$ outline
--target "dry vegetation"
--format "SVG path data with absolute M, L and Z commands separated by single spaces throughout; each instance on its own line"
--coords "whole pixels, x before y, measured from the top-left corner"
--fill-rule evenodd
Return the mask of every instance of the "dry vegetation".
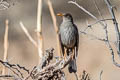
M 11 80 L 9 79 L 18 80 L 27 80 L 31 79 L 36 80 L 64 80 L 66 79 L 66 75 L 64 69 L 69 63 L 71 60 L 71 55 L 66 58 L 68 59 L 65 60 L 60 58 L 60 56 L 54 56 L 55 53 L 53 48 L 47 49 L 49 50 L 43 49 L 44 44 L 43 43 L 44 41 L 42 31 L 42 11 L 43 5 L 42 7 L 43 0 L 38 0 L 37 15 L 37 26 L 36 31 L 37 41 L 33 39 L 33 38 L 30 34 L 27 29 L 24 25 L 22 21 L 19 22 L 20 25 L 25 34 L 28 38 L 29 40 L 34 46 L 38 51 L 39 58 L 37 66 L 35 65 L 33 69 L 27 69 L 27 68 L 22 66 L 19 64 L 12 64 L 8 61 L 7 60 L 8 53 L 9 41 L 8 37 L 9 25 L 10 20 L 6 20 L 5 22 L 5 26 L 4 45 L 4 56 L 2 61 L 0 58 L 0 63 L 3 65 L 2 70 L 2 72 L 0 76 L 1 79 L 6 79 Z M 97 4 L 96 0 L 93 0 L 93 4 L 95 5 L 96 10 L 100 16 L 101 19 L 99 19 L 90 12 L 76 2 L 78 1 L 76 0 L 73 1 L 68 1 L 69 4 L 73 4 L 90 16 L 95 20 L 95 22 L 91 24 L 88 24 L 86 28 L 84 30 L 80 31 L 80 34 L 83 34 L 100 41 L 104 42 L 106 46 L 109 50 L 110 55 L 111 53 L 112 59 L 113 60 L 111 60 L 116 67 L 120 68 L 120 64 L 116 62 L 115 57 L 115 55 L 116 51 L 119 57 L 120 55 L 120 34 L 118 24 L 119 24 L 116 19 L 116 16 L 114 12 L 114 8 L 111 3 L 110 0 L 104 0 L 104 3 L 106 3 L 108 9 L 111 16 L 110 18 L 104 18 L 102 13 L 101 13 L 100 9 Z M 59 38 L 57 20 L 55 14 L 54 8 L 52 4 L 51 0 L 46 0 L 52 18 L 53 24 L 56 34 L 57 48 L 58 50 L 57 54 L 60 55 L 60 49 Z M 116 34 L 116 40 L 114 43 L 115 48 L 112 47 L 111 43 L 113 43 L 113 42 L 109 40 L 108 28 L 108 24 L 107 21 L 111 21 L 113 22 Z M 105 38 L 101 38 L 98 36 L 90 34 L 87 31 L 92 28 L 95 27 L 96 24 L 100 25 L 105 34 Z M 83 72 L 79 74 L 78 72 L 74 74 L 76 78 L 76 80 L 92 80 L 92 79 L 89 74 L 85 71 L 83 69 Z M 10 5 L 11 6 L 7 0 L 1 0 L 0 3 L 0 9 L 1 11 L 9 9 Z M 101 71 L 99 75 L 99 80 L 103 80 L 101 78 L 103 71 Z M 9 70 L 11 74 L 8 74 L 8 70 Z M 29 65 L 28 63 L 27 65 Z M 47 51 L 44 51 L 45 50 Z

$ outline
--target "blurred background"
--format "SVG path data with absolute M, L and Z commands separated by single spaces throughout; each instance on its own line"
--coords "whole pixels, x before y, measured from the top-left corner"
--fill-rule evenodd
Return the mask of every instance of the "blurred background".
M 8 60 L 10 63 L 19 64 L 25 66 L 30 69 L 32 69 L 36 64 L 37 66 L 39 56 L 38 55 L 36 47 L 32 44 L 24 33 L 20 26 L 19 22 L 22 21 L 25 26 L 33 38 L 36 40 L 36 34 L 35 29 L 36 31 L 37 9 L 37 0 L 8 0 L 8 1 L 11 5 L 9 9 L 4 10 L 0 10 L 0 59 L 3 59 L 4 47 L 3 47 L 5 28 L 5 20 L 8 19 L 10 23 L 9 26 L 9 41 L 8 56 Z M 120 80 L 120 69 L 112 64 L 112 57 L 109 51 L 104 42 L 100 41 L 97 40 L 85 35 L 81 34 L 80 33 L 79 53 L 78 58 L 77 56 L 78 73 L 81 74 L 83 70 L 85 70 L 89 73 L 92 80 L 99 80 L 99 78 L 101 70 L 103 70 L 102 79 L 103 80 Z M 87 23 L 91 24 L 95 22 L 95 20 L 76 6 L 72 4 L 67 4 L 69 3 L 67 2 L 71 0 L 51 0 L 56 14 L 60 12 L 65 13 L 71 13 L 73 17 L 75 24 L 78 26 L 79 30 L 83 30 L 87 27 Z M 43 0 L 43 13 L 42 11 L 43 16 L 42 27 L 43 31 L 44 43 L 44 50 L 45 50 L 52 47 L 55 48 L 55 54 L 53 55 L 58 55 L 57 53 L 57 49 L 56 34 L 52 21 L 52 20 L 46 0 Z M 99 19 L 101 19 L 96 8 L 95 7 L 93 0 L 76 0 L 79 4 L 96 16 Z M 95 35 L 101 38 L 105 38 L 104 33 L 103 27 L 98 24 L 91 28 L 93 29 L 89 29 L 88 28 L 87 33 Z M 94 0 L 96 1 L 99 8 L 105 19 L 106 18 L 111 18 L 110 14 L 104 0 Z M 115 29 L 113 24 L 112 21 L 107 21 L 108 25 L 109 35 L 110 42 L 114 42 L 116 40 Z M 110 0 L 113 6 L 117 7 L 114 9 L 117 20 L 120 25 L 120 0 Z M 67 69 L 65 69 L 66 79 L 69 80 L 75 80 L 74 74 L 70 74 Z M 59 26 L 62 20 L 60 17 L 57 17 L 58 24 Z M 115 57 L 119 64 L 120 62 L 120 61 L 117 54 L 115 54 Z M 111 43 L 113 48 L 115 47 L 113 43 Z

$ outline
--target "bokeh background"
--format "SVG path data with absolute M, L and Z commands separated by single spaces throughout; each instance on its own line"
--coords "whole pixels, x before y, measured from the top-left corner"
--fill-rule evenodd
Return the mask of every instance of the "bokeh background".
M 7 18 L 10 22 L 9 27 L 9 40 L 8 57 L 8 61 L 15 64 L 19 64 L 25 66 L 30 69 L 34 68 L 32 67 L 38 64 L 38 59 L 39 59 L 36 47 L 31 43 L 24 33 L 19 24 L 21 20 L 25 26 L 28 30 L 32 37 L 36 40 L 36 34 L 35 29 L 36 31 L 37 9 L 37 0 L 8 0 L 11 5 L 8 9 L 0 11 L 0 59 L 3 59 L 4 48 L 3 47 L 4 38 L 5 26 L 5 21 Z M 78 69 L 78 73 L 81 74 L 83 70 L 85 70 L 89 73 L 92 80 L 99 80 L 99 78 L 101 70 L 103 70 L 102 79 L 103 80 L 120 80 L 120 69 L 112 64 L 112 57 L 109 51 L 104 42 L 91 38 L 91 37 L 80 34 L 79 53 L 77 60 Z M 71 13 L 73 16 L 75 24 L 78 26 L 79 30 L 84 30 L 87 25 L 86 21 L 90 24 L 96 21 L 93 19 L 79 8 L 72 4 L 68 4 L 68 0 L 51 0 L 56 14 L 60 12 L 67 13 Z M 43 19 L 42 23 L 44 40 L 44 48 L 45 50 L 52 47 L 55 48 L 55 54 L 53 55 L 58 55 L 57 53 L 57 49 L 56 34 L 53 25 L 51 16 L 48 7 L 46 0 L 43 0 L 43 10 L 42 15 L 43 13 Z M 79 4 L 92 13 L 98 18 L 101 19 L 96 8 L 95 7 L 93 0 L 76 0 Z M 95 35 L 101 38 L 105 38 L 104 34 L 105 34 L 103 29 L 104 28 L 97 24 L 91 29 L 87 30 L 88 33 L 91 34 Z M 103 14 L 104 18 L 111 18 L 110 14 L 104 0 L 96 0 L 97 4 L 100 9 L 101 13 Z M 113 42 L 116 40 L 115 29 L 113 24 L 112 21 L 108 21 L 109 38 L 111 42 Z M 117 7 L 114 9 L 118 23 L 120 24 L 120 0 L 110 0 L 113 6 Z M 67 70 L 67 67 L 65 70 L 67 80 L 75 80 L 74 74 L 70 74 Z M 58 24 L 59 26 L 62 20 L 60 17 L 57 17 Z M 115 54 L 115 57 L 119 64 L 120 62 L 118 58 L 117 54 Z M 115 49 L 114 43 L 111 43 L 112 44 L 114 49 Z

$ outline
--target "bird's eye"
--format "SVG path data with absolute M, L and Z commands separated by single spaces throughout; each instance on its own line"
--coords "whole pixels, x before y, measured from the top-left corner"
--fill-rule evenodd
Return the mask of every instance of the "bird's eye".
M 64 15 L 67 19 L 71 19 L 72 21 L 72 16 L 70 14 L 66 14 Z
M 69 15 L 65 15 L 65 17 L 70 18 L 70 16 Z

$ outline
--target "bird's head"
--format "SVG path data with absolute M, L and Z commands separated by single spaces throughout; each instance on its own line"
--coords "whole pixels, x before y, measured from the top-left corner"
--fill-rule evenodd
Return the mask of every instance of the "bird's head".
M 71 14 L 69 13 L 58 13 L 57 16 L 61 16 L 63 19 L 63 21 L 69 21 L 73 22 L 73 19 Z

